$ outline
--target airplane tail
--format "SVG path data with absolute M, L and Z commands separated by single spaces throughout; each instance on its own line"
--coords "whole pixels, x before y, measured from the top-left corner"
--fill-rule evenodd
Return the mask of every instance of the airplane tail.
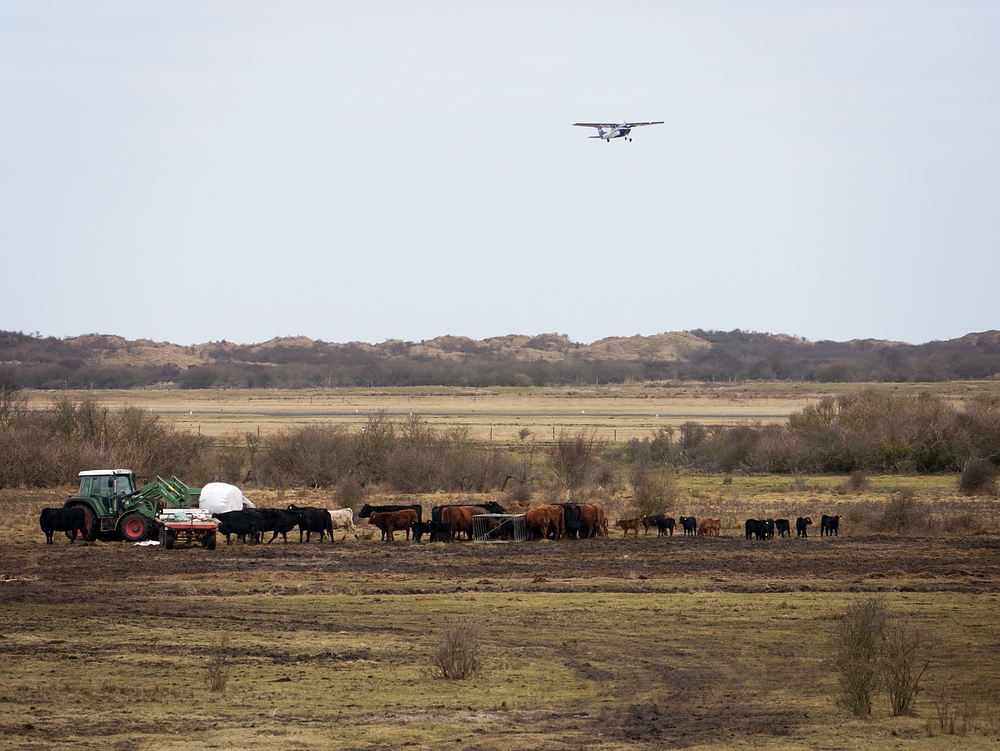
M 589 136 L 589 138 L 597 138 L 601 139 L 605 138 L 606 134 L 606 132 L 603 128 L 599 127 L 598 128 L 598 135 Z

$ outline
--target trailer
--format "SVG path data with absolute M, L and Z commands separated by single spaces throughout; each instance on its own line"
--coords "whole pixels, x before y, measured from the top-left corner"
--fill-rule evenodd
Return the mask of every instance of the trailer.
M 159 528 L 159 542 L 164 549 L 170 550 L 178 543 L 189 545 L 199 543 L 207 549 L 212 550 L 216 548 L 218 521 L 208 512 L 198 509 L 166 509 L 159 512 L 156 517 Z

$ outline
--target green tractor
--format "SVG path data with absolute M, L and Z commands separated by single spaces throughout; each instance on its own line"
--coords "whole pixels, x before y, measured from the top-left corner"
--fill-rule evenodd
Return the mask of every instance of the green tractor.
M 138 488 L 135 474 L 127 469 L 81 471 L 80 486 L 77 496 L 69 498 L 64 503 L 65 508 L 82 508 L 85 514 L 86 540 L 124 540 L 128 542 L 139 542 L 158 535 L 157 513 L 165 508 L 197 508 L 201 489 L 188 487 L 175 476 L 168 481 L 158 477 Z

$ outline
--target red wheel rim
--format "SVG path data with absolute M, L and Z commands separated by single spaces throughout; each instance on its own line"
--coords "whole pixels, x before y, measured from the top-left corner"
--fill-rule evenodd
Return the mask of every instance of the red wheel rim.
M 131 538 L 137 538 L 143 534 L 145 527 L 143 520 L 133 518 L 126 521 L 124 528 L 125 535 Z

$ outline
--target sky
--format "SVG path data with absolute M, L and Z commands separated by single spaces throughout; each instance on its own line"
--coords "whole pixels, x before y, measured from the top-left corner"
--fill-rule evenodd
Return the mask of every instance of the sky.
M 130 2 L 3 0 L 0 17 L 0 329 L 62 337 L 98 332 L 186 344 L 223 340 L 248 344 L 297 334 L 330 342 L 562 333 L 577 341 L 694 329 L 786 333 L 814 341 L 873 338 L 922 343 L 1000 327 L 995 291 L 1000 272 L 1000 6 L 997 2 L 544 2 Z M 602 142 L 572 123 L 664 120 L 663 125 L 634 129 L 631 141 Z

